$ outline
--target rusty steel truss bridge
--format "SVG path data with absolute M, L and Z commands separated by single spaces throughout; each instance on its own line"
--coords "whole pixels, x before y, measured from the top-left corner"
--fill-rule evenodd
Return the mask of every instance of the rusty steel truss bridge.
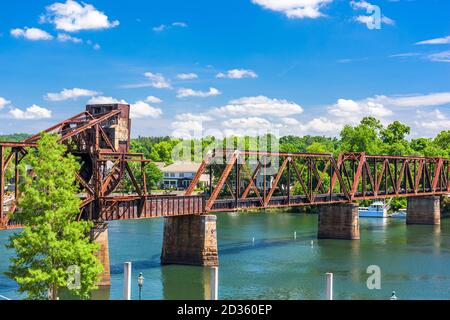
M 80 159 L 82 169 L 75 175 L 80 187 L 81 207 L 78 219 L 86 219 L 98 222 L 159 217 L 198 215 L 217 212 L 347 203 L 363 200 L 403 197 L 414 197 L 450 194 L 450 159 L 434 157 L 415 157 L 368 155 L 364 153 L 344 153 L 336 157 L 331 154 L 285 153 L 281 152 L 216 149 L 210 150 L 206 155 L 189 187 L 182 196 L 152 195 L 147 188 L 146 165 L 151 161 L 145 159 L 143 154 L 130 153 L 130 133 L 131 129 L 130 106 L 123 104 L 107 104 L 103 105 L 88 105 L 85 111 L 55 125 L 44 132 L 59 134 L 59 142 L 67 145 L 68 151 Z M 0 230 L 20 228 L 14 217 L 20 195 L 19 186 L 20 178 L 19 165 L 25 158 L 30 149 L 36 148 L 40 133 L 20 142 L 0 142 Z M 203 174 L 209 175 L 209 183 L 202 194 L 193 194 Z M 125 179 L 131 181 L 133 192 L 129 194 L 119 193 L 118 189 Z M 6 172 L 12 167 L 14 177 L 9 182 L 5 180 Z M 132 169 L 131 163 L 139 163 L 140 177 Z

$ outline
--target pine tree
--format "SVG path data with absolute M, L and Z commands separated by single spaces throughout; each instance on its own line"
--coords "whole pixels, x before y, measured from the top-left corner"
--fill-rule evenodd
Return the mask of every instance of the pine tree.
M 16 251 L 16 256 L 12 258 L 10 268 L 6 275 L 18 283 L 20 292 L 27 294 L 28 299 L 57 299 L 58 289 L 68 287 L 69 282 L 73 285 L 68 288 L 71 293 L 83 299 L 89 299 L 91 291 L 95 289 L 98 275 L 102 271 L 102 267 L 95 255 L 98 249 L 98 245 L 90 241 L 89 234 L 92 223 L 85 221 L 77 221 L 80 203 L 76 181 L 75 174 L 79 169 L 79 165 L 74 155 L 66 154 L 67 146 L 57 143 L 58 137 L 55 135 L 43 134 L 36 149 L 31 150 L 25 161 L 32 166 L 32 174 L 27 176 L 14 218 L 24 226 L 24 230 L 11 237 L 8 247 Z M 79 283 L 71 283 L 72 272 L 70 266 L 76 266 L 79 271 Z

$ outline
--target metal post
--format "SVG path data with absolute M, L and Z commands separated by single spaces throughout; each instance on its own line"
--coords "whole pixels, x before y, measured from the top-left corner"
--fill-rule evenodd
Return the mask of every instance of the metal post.
M 239 158 L 236 159 L 235 176 L 235 208 L 238 209 L 240 192 L 240 177 L 239 162 Z
M 146 195 L 148 194 L 147 185 L 147 179 L 145 169 L 145 163 L 143 162 L 141 162 L 141 173 L 143 181 L 142 180 L 144 193 Z
M 326 300 L 333 300 L 333 273 L 326 273 Z
M 290 191 L 291 177 L 290 164 L 292 160 L 290 157 L 287 163 L 287 204 L 290 205 Z
M 378 177 L 377 168 L 377 159 L 375 158 L 373 159 L 374 165 L 374 184 L 373 188 L 374 192 L 374 195 L 378 195 L 377 194 L 379 190 L 375 190 L 377 189 L 378 183 L 378 179 L 377 175 Z M 376 194 L 375 192 L 376 191 Z
M 211 270 L 211 300 L 218 300 L 218 284 L 219 286 L 218 279 L 218 267 L 212 267 Z
M 334 176 L 333 170 L 333 166 L 331 162 L 331 159 L 330 162 L 330 167 L 329 172 L 330 178 L 330 182 L 329 199 L 331 203 L 333 196 L 333 182 L 332 184 L 333 178 L 333 174 Z
M 124 281 L 123 296 L 124 300 L 131 300 L 131 262 L 125 262 L 124 265 Z
M 263 199 L 264 203 L 264 207 L 266 207 L 266 200 L 267 178 L 267 174 L 266 176 L 267 172 L 266 167 L 267 163 L 265 163 L 264 166 L 264 177 L 263 175 L 264 183 L 263 189 L 264 191 L 264 195 Z
M 212 164 L 210 164 L 209 169 L 209 195 L 210 197 L 213 191 L 213 173 L 214 175 L 213 171 Z
M 17 203 L 17 200 L 19 196 L 19 154 L 18 150 L 15 150 L 15 203 Z

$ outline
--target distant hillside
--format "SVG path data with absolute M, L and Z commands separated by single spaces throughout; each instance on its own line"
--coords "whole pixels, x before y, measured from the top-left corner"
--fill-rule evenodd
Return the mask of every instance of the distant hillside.
M 0 141 L 9 142 L 16 142 L 24 140 L 31 136 L 30 134 L 20 133 L 15 133 L 17 134 L 1 135 L 0 136 Z

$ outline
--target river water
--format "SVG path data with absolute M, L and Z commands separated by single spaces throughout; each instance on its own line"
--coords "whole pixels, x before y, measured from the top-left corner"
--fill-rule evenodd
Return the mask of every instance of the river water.
M 360 218 L 361 241 L 329 240 L 317 240 L 317 215 L 285 213 L 244 213 L 234 214 L 220 213 L 217 222 L 220 267 L 219 272 L 219 299 L 325 299 L 325 272 L 334 272 L 334 299 L 388 299 L 394 289 L 399 299 L 450 299 L 450 219 L 443 220 L 441 226 L 405 226 L 405 220 Z M 138 299 L 137 276 L 141 271 L 145 278 L 142 294 L 142 299 L 204 299 L 209 297 L 210 274 L 208 268 L 181 266 L 161 266 L 159 262 L 162 242 L 163 219 L 158 219 L 149 220 L 113 222 L 109 224 L 111 271 L 112 284 L 109 290 L 102 290 L 95 295 L 96 299 L 121 299 L 123 287 L 123 262 L 131 260 L 133 267 L 133 299 Z M 0 232 L 0 295 L 15 299 L 20 299 L 16 284 L 2 274 L 8 269 L 8 258 L 12 253 L 4 248 L 11 231 Z M 381 289 L 369 290 L 366 283 L 369 276 L 366 269 L 371 265 L 378 265 L 381 271 Z M 298 236 L 294 240 L 294 231 Z

